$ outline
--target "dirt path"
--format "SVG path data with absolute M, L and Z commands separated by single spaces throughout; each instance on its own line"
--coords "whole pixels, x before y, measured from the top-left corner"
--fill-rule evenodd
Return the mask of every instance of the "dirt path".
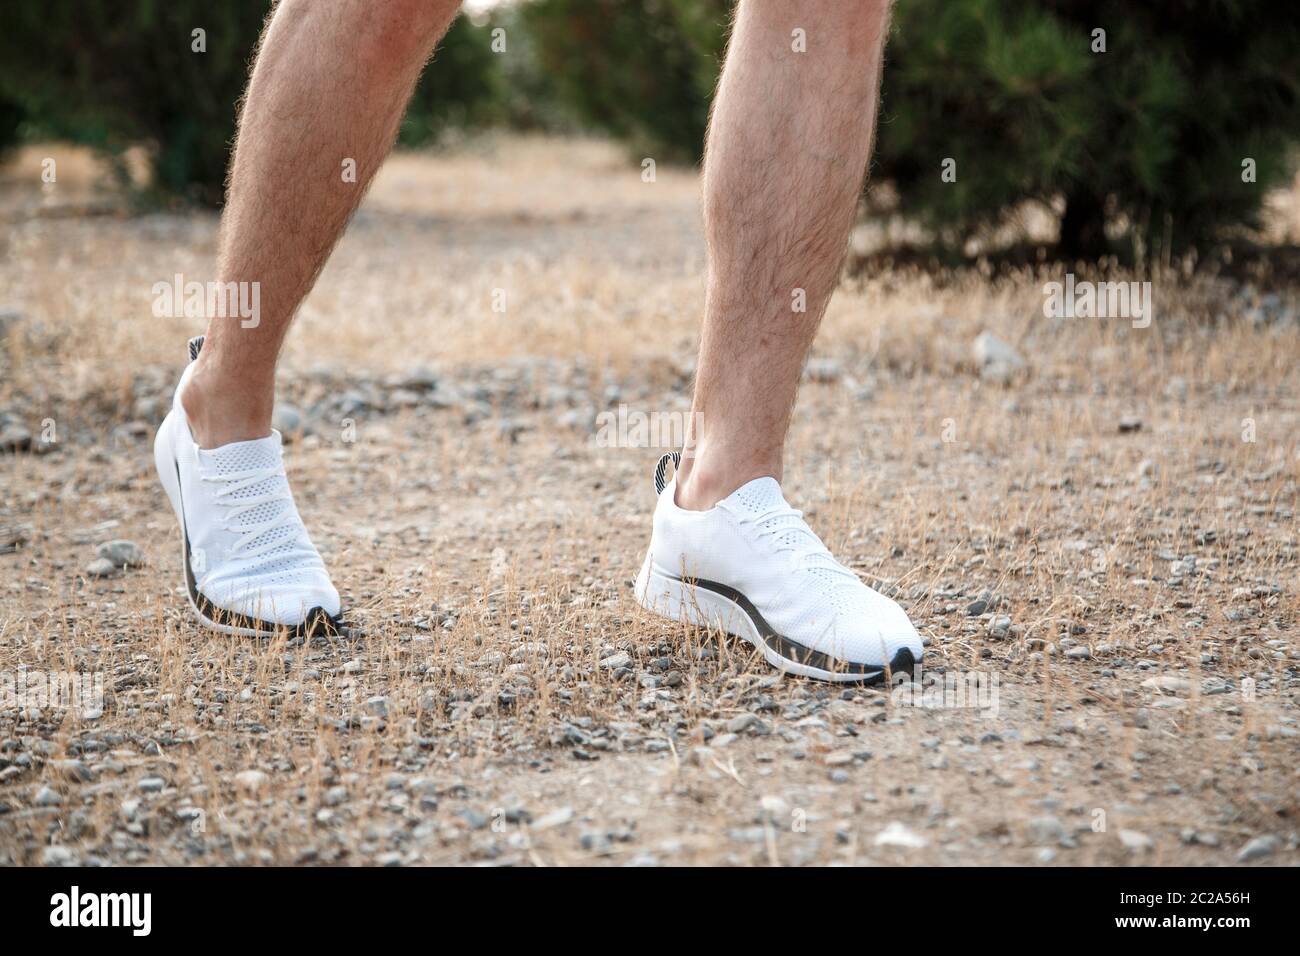
M 333 642 L 240 641 L 200 632 L 182 606 L 175 529 L 154 480 L 148 442 L 192 322 L 145 318 L 151 282 L 211 265 L 214 220 L 207 216 L 20 220 L 0 275 L 16 297 L 0 407 L 43 453 L 0 454 L 0 524 L 23 544 L 0 557 L 0 670 L 7 676 L 77 671 L 104 675 L 103 713 L 0 701 L 0 863 L 414 863 L 1200 863 L 1297 862 L 1297 425 L 1294 328 L 1239 323 L 1202 335 L 1208 290 L 1174 285 L 1154 330 L 1052 324 L 1041 316 L 1041 282 L 935 286 L 923 275 L 884 276 L 841 290 L 802 394 L 791 443 L 787 491 L 843 560 L 901 598 L 927 638 L 927 679 L 918 691 L 837 689 L 773 674 L 746 647 L 647 618 L 629 598 L 647 538 L 655 448 L 599 446 L 598 412 L 684 412 L 702 271 L 692 175 L 667 171 L 648 193 L 636 167 L 597 147 L 518 142 L 441 159 L 399 157 L 387 170 L 307 307 L 288 354 L 282 395 L 305 425 L 289 456 L 299 503 L 350 607 L 358 632 Z M 979 379 L 969 344 L 986 327 L 1018 346 L 1030 368 L 1007 388 Z M 98 543 L 131 539 L 147 563 L 101 579 L 86 574 Z M 56 422 L 57 442 L 40 446 L 43 420 Z M 492 289 L 506 290 L 507 313 L 492 313 Z

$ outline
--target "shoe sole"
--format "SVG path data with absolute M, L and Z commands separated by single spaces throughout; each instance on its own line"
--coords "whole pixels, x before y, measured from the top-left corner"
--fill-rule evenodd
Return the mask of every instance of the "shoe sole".
M 638 603 L 650 612 L 669 619 L 731 634 L 752 644 L 771 665 L 786 673 L 833 683 L 879 684 L 894 673 L 914 671 L 917 661 L 910 649 L 901 648 L 886 667 L 839 661 L 823 653 L 804 646 L 776 632 L 746 596 L 729 586 L 701 579 L 687 581 L 656 566 L 648 553 L 636 582 L 635 596 Z
M 155 466 L 161 483 L 177 518 L 181 533 L 181 560 L 187 595 L 192 611 L 199 622 L 209 629 L 232 636 L 263 637 L 286 634 L 291 637 L 338 633 L 341 625 L 337 618 L 331 617 L 323 607 L 315 607 L 308 611 L 302 623 L 295 625 L 279 624 L 237 614 L 215 606 L 199 591 L 192 571 L 190 546 L 184 513 L 178 463 L 173 452 L 174 412 L 169 411 L 159 428 L 154 443 Z

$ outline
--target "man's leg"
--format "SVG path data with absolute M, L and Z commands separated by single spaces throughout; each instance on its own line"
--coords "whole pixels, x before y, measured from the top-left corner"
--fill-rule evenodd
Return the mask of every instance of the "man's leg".
M 709 256 L 707 297 L 692 416 L 698 424 L 692 458 L 683 460 L 677 481 L 677 504 L 692 510 L 705 510 L 751 479 L 767 475 L 781 480 L 783 446 L 803 362 L 838 277 L 872 142 L 889 3 L 885 0 L 741 0 L 710 124 L 704 168 L 704 217 Z M 804 31 L 806 52 L 796 52 L 796 30 Z
M 705 223 L 709 249 L 707 301 L 692 419 L 697 428 L 673 482 L 664 484 L 664 462 L 655 472 L 659 496 L 650 548 L 635 586 L 642 605 L 677 620 L 720 628 L 749 640 L 769 663 L 787 672 L 832 681 L 875 682 L 921 661 L 922 641 L 903 610 L 837 561 L 780 491 L 783 445 L 804 357 L 836 283 L 872 140 L 888 6 L 886 0 L 741 0 L 710 127 L 705 166 Z M 797 49 L 800 29 L 806 37 L 806 53 Z
M 227 633 L 259 635 L 292 628 L 305 633 L 339 624 L 341 600 L 293 502 L 277 436 L 271 430 L 276 359 L 288 326 L 394 140 L 400 119 L 425 60 L 459 8 L 457 0 L 281 0 L 264 34 L 242 112 L 220 242 L 219 277 L 223 283 L 256 283 L 259 290 L 259 321 L 246 327 L 238 317 L 212 317 L 199 354 L 182 375 L 173 405 L 155 438 L 155 464 L 185 538 L 185 583 L 192 606 L 202 623 Z
M 290 322 L 395 139 L 401 117 L 426 59 L 456 14 L 460 0 L 281 0 L 263 37 L 242 111 L 220 239 L 219 266 L 221 282 L 258 282 L 260 287 L 260 323 L 248 329 L 234 318 L 213 318 L 182 401 L 196 439 L 204 449 L 270 434 L 276 360 Z M 355 178 L 344 176 L 344 162 L 355 163 Z

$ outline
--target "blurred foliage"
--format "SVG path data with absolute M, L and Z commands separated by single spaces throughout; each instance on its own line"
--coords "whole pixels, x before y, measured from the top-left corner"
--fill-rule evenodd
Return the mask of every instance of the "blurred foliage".
M 1063 197 L 1062 252 L 1091 256 L 1106 250 L 1103 224 L 1123 217 L 1151 253 L 1185 248 L 1211 237 L 1221 226 L 1254 222 L 1267 189 L 1287 179 L 1300 126 L 1300 73 L 1294 68 L 1300 43 L 1300 7 L 1257 0 L 1151 0 L 1138 4 L 1116 0 L 900 0 L 888 55 L 877 167 L 898 185 L 905 212 L 914 213 L 957 240 L 1019 200 Z M 940 182 L 939 156 L 957 159 L 957 183 Z M 1249 156 L 1256 161 L 1257 182 L 1242 182 L 1242 160 Z M 1093 53 L 1093 30 L 1105 29 L 1105 52 Z
M 208 205 L 220 204 L 239 99 L 246 85 L 249 63 L 270 5 L 269 0 L 115 0 L 111 3 L 80 0 L 46 0 L 7 5 L 0 35 L 0 148 L 17 136 L 62 138 L 97 147 L 115 157 L 134 142 L 149 145 L 156 189 L 163 195 L 179 196 Z M 429 142 L 447 125 L 494 121 L 494 103 L 502 98 L 496 68 L 483 30 L 462 17 L 455 22 L 434 63 L 425 71 L 411 116 L 402 133 L 409 143 Z M 203 29 L 206 52 L 194 52 L 192 30 Z
M 1300 125 L 1300 73 L 1295 67 L 1300 41 L 1300 6 L 1256 0 L 966 0 L 897 0 L 888 51 L 873 176 L 896 184 L 903 213 L 933 226 L 939 236 L 954 246 L 1022 200 L 1065 200 L 1062 251 L 1088 256 L 1105 251 L 1104 225 L 1126 219 L 1150 252 L 1158 251 L 1167 234 L 1176 248 L 1192 244 L 1225 225 L 1253 222 L 1266 190 L 1287 178 Z M 729 4 L 723 0 L 538 0 L 524 10 L 540 49 L 539 62 L 558 76 L 558 92 L 585 121 L 629 142 L 642 155 L 698 157 L 723 47 Z M 1244 157 L 1256 160 L 1257 182 L 1241 181 Z M 956 182 L 941 181 L 943 159 L 956 160 Z M 1105 28 L 1106 53 L 1094 52 L 1092 30 Z
M 491 49 L 490 26 L 477 26 L 464 16 L 459 16 L 452 24 L 422 76 L 404 118 L 399 138 L 403 145 L 418 147 L 434 143 L 447 128 L 465 129 L 502 124 L 510 118 L 505 106 L 507 84 L 503 71 L 499 68 L 500 58 Z
M 1105 250 L 1104 225 L 1126 223 L 1154 254 L 1167 235 L 1174 247 L 1188 246 L 1228 225 L 1252 223 L 1266 191 L 1289 175 L 1300 119 L 1300 5 L 1244 0 L 897 0 L 887 58 L 873 177 L 896 185 L 902 213 L 929 224 L 942 240 L 954 246 L 1023 200 L 1064 201 L 1063 251 L 1091 255 Z M 733 0 L 531 0 L 497 9 L 481 23 L 458 17 L 422 79 L 401 131 L 401 142 L 415 147 L 435 142 L 449 129 L 491 126 L 603 130 L 640 155 L 687 162 L 699 160 Z M 160 192 L 219 204 L 238 101 L 268 0 L 118 0 L 47 0 L 9 6 L 0 36 L 0 150 L 20 136 L 62 136 L 115 153 L 138 141 L 149 145 Z M 205 28 L 207 52 L 191 52 L 191 30 Z M 1255 159 L 1257 182 L 1241 181 L 1244 157 Z M 940 178 L 944 158 L 956 160 L 956 182 Z M 1106 29 L 1106 52 L 1092 51 L 1097 27 Z
M 520 8 L 522 24 L 537 47 L 537 67 L 554 80 L 555 94 L 584 123 L 606 131 L 637 149 L 665 160 L 694 161 L 701 157 L 710 101 L 719 69 L 731 3 L 727 0 L 537 0 Z

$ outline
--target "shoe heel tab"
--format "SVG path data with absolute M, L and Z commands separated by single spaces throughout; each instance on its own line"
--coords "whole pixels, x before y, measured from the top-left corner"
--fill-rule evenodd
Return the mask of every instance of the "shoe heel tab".
M 206 336 L 197 336 L 190 339 L 188 343 L 189 359 L 190 362 L 197 360 L 204 342 Z
M 657 494 L 662 494 L 668 482 L 666 475 L 667 465 L 671 461 L 675 474 L 681 459 L 680 453 L 672 452 L 662 456 L 657 464 L 654 475 L 654 483 Z

